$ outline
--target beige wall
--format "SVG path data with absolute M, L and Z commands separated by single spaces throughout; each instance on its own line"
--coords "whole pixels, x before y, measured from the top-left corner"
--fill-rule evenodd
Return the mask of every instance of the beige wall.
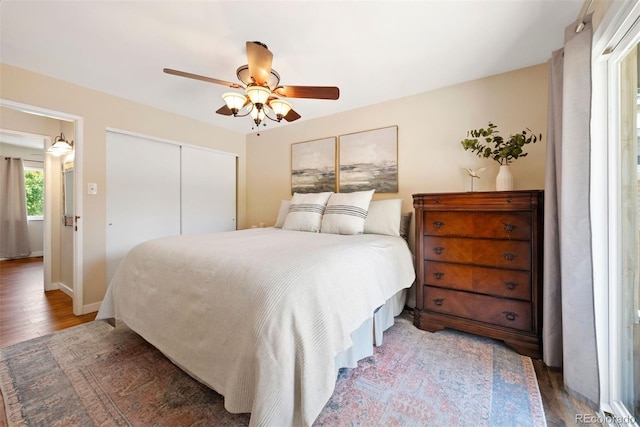
M 412 194 L 420 192 L 449 191 L 466 191 L 470 180 L 461 168 L 487 166 L 483 176 L 474 186 L 480 190 L 493 190 L 498 166 L 495 162 L 480 159 L 462 149 L 459 142 L 469 129 L 485 126 L 490 120 L 497 124 L 505 135 L 528 127 L 538 133 L 546 134 L 547 68 L 544 64 L 326 117 L 261 131 L 261 136 L 236 134 L 210 125 L 7 65 L 1 64 L 0 98 L 83 117 L 84 183 L 93 182 L 98 183 L 99 193 L 95 196 L 83 195 L 84 251 L 84 306 L 101 301 L 106 288 L 105 241 L 106 220 L 105 179 L 105 128 L 111 127 L 235 153 L 239 156 L 238 179 L 238 224 L 241 229 L 262 222 L 272 224 L 275 220 L 280 200 L 290 198 L 290 147 L 292 143 L 394 125 L 398 125 L 399 147 L 399 193 L 375 195 L 375 198 L 403 198 L 403 211 L 412 211 Z M 546 140 L 531 147 L 529 156 L 516 162 L 512 165 L 516 189 L 543 188 Z
M 462 167 L 488 167 L 475 184 L 475 190 L 494 190 L 498 165 L 495 161 L 478 158 L 461 147 L 460 142 L 466 135 L 467 130 L 485 126 L 492 120 L 505 136 L 528 127 L 535 132 L 543 134 L 543 141 L 530 146 L 528 157 L 516 160 L 512 166 L 516 189 L 544 189 L 547 113 L 547 64 L 535 66 L 420 94 L 327 117 L 297 123 L 261 132 L 260 137 L 253 133 L 247 137 L 247 224 L 274 224 L 281 199 L 291 199 L 290 172 L 290 145 L 294 143 L 394 125 L 398 125 L 398 142 L 399 192 L 394 194 L 378 194 L 374 198 L 403 198 L 403 211 L 412 211 L 412 194 L 423 192 L 442 192 L 465 191 L 469 188 L 469 179 Z
M 110 127 L 233 153 L 238 154 L 238 226 L 246 225 L 246 181 L 246 153 L 245 136 L 210 125 L 69 83 L 5 64 L 0 64 L 0 99 L 30 105 L 82 117 L 84 126 L 83 133 L 83 189 L 90 182 L 98 183 L 99 193 L 93 197 L 84 193 L 81 225 L 83 229 L 83 305 L 101 302 L 106 288 L 106 263 L 105 259 L 106 211 L 105 189 L 106 181 L 105 147 L 106 139 L 105 128 Z M 4 119 L 0 118 L 0 128 Z

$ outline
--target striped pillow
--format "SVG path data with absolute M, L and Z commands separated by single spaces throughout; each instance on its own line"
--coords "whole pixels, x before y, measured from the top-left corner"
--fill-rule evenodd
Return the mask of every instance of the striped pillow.
M 322 220 L 321 232 L 325 233 L 353 235 L 354 234 L 362 234 L 364 230 L 364 225 L 371 199 L 375 190 L 369 190 L 350 193 L 340 193 L 332 194 L 328 201 Z
M 325 192 L 321 193 L 295 193 L 289 206 L 289 211 L 286 217 L 282 228 L 286 230 L 302 231 L 319 232 L 321 227 L 322 219 L 327 202 L 333 193 L 331 192 Z

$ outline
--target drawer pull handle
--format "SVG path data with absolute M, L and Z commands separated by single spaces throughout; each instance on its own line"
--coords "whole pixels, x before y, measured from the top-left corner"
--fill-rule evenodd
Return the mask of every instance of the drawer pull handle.
M 440 229 L 445 225 L 444 223 L 439 221 L 434 221 L 433 224 L 434 229 Z
M 505 288 L 509 290 L 514 290 L 517 286 L 518 284 L 514 282 L 506 282 L 505 284 Z
M 445 248 L 443 247 L 437 247 L 433 248 L 434 252 L 439 255 L 441 255 L 444 251 Z
M 507 311 L 506 311 L 502 313 L 504 314 L 506 319 L 510 321 L 515 321 L 518 316 L 518 314 L 513 312 Z
M 504 260 L 509 261 L 514 261 L 516 257 L 516 254 L 510 252 L 506 252 L 503 254 Z
M 515 225 L 508 223 L 502 223 L 502 224 L 504 228 L 505 232 L 510 233 L 514 231 L 516 227 Z
M 439 272 L 434 272 L 433 274 L 436 280 L 441 280 L 443 278 L 444 274 L 445 273 Z
M 442 306 L 444 301 L 444 299 L 442 298 L 437 298 L 433 300 L 434 304 L 437 306 Z

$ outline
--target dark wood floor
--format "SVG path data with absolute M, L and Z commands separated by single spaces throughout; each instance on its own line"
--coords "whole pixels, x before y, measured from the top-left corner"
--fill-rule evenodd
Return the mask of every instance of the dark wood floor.
M 562 370 L 558 368 L 551 368 L 547 366 L 540 360 L 533 359 L 533 364 L 536 372 L 538 383 L 545 411 L 546 420 L 549 427 L 573 426 L 605 426 L 605 424 L 592 421 L 588 422 L 585 420 L 598 420 L 596 412 L 586 405 L 580 402 L 568 395 L 564 388 L 563 381 Z
M 43 292 L 43 271 L 42 258 L 30 258 L 20 260 L 0 261 L 0 347 L 2 347 L 94 320 L 96 313 L 74 316 L 72 310 L 72 299 L 60 290 Z M 569 396 L 564 390 L 561 370 L 548 367 L 538 360 L 533 360 L 543 401 L 548 426 L 552 427 L 584 425 L 576 415 L 588 414 L 595 415 L 594 411 Z
M 0 347 L 2 347 L 94 320 L 96 313 L 79 316 L 74 316 L 72 308 L 72 298 L 60 290 L 44 291 L 42 258 L 27 258 L 18 260 L 0 261 Z

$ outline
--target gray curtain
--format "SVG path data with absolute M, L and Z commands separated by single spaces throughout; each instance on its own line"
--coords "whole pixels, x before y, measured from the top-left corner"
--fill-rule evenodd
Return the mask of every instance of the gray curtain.
M 599 406 L 599 377 L 595 325 L 590 206 L 590 153 L 591 83 L 591 51 L 592 33 L 591 16 L 587 16 L 585 28 L 579 33 L 575 33 L 577 22 L 566 28 L 564 48 L 553 53 L 549 63 L 550 74 L 546 180 L 545 187 L 545 231 L 543 325 L 544 362 L 550 366 L 562 366 L 565 387 L 569 393 L 595 408 Z
M 0 258 L 10 258 L 25 257 L 31 255 L 29 240 L 25 188 L 23 159 L 9 158 L 0 158 Z

